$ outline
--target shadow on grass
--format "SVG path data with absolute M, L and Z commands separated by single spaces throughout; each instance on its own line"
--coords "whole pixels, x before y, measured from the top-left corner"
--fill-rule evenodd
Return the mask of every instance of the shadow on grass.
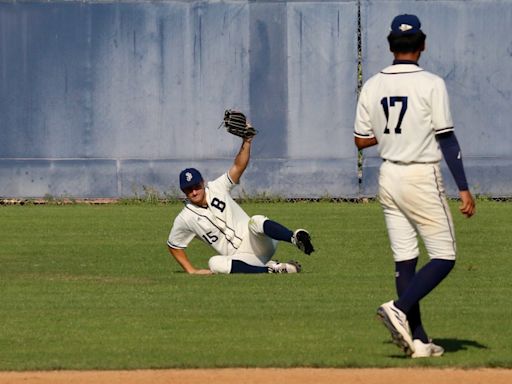
M 435 343 L 443 347 L 447 353 L 458 352 L 456 351 L 467 350 L 471 348 L 482 349 L 487 349 L 489 348 L 485 345 L 473 340 L 472 340 L 445 338 L 434 339 Z M 410 357 L 403 354 L 394 354 L 389 357 L 407 359 Z M 387 341 L 384 343 L 393 345 L 392 341 Z
M 436 344 L 440 345 L 444 348 L 446 352 L 454 352 L 462 350 L 466 350 L 470 348 L 483 349 L 488 349 L 488 347 L 476 341 L 472 340 L 459 339 L 445 338 L 439 338 L 434 341 Z

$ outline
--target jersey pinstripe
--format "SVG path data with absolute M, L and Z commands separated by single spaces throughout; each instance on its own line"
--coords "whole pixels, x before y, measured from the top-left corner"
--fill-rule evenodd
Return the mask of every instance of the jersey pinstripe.
M 449 105 L 449 100 L 444 80 L 438 76 L 429 72 L 414 64 L 396 64 L 388 67 L 369 79 L 362 88 L 357 107 L 354 131 L 354 136 L 362 138 L 370 138 L 375 137 L 378 143 L 378 153 L 384 159 L 404 163 L 420 163 L 439 162 L 443 157 L 435 137 L 436 134 L 453 131 L 453 123 Z
M 186 200 L 185 206 L 175 219 L 168 238 L 167 244 L 172 248 L 185 249 L 195 236 L 212 247 L 221 255 L 232 255 L 236 253 L 248 229 L 249 217 L 233 199 L 229 193 L 235 185 L 229 177 L 228 172 L 213 181 L 207 183 L 205 188 L 207 207 L 198 207 Z

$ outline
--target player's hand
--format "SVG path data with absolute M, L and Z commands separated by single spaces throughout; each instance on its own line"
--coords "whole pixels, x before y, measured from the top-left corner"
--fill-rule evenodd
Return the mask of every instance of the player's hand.
M 210 275 L 213 273 L 208 269 L 196 269 L 190 272 L 189 273 L 189 274 L 200 275 Z
M 476 209 L 475 205 L 475 201 L 469 190 L 465 190 L 467 191 L 459 191 L 459 196 L 461 200 L 459 207 L 460 212 L 466 216 L 468 218 L 474 215 Z

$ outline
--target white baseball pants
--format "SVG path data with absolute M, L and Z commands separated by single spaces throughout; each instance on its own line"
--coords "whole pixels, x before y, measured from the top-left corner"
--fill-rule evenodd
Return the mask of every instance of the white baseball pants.
M 419 252 L 417 235 L 421 236 L 430 258 L 450 260 L 455 260 L 456 254 L 456 244 L 452 216 L 447 202 L 439 163 L 423 163 L 403 164 L 384 161 L 380 168 L 379 183 L 379 200 L 383 209 L 392 251 L 395 262 L 413 259 L 419 256 Z
M 232 260 L 239 260 L 254 266 L 265 266 L 274 254 L 277 248 L 278 241 L 266 236 L 263 229 L 263 224 L 268 218 L 261 215 L 255 215 L 250 218 L 246 231 L 243 235 L 243 239 L 240 246 L 235 254 L 229 256 L 223 255 L 212 256 L 209 260 L 209 269 L 214 273 L 230 274 L 231 269 Z

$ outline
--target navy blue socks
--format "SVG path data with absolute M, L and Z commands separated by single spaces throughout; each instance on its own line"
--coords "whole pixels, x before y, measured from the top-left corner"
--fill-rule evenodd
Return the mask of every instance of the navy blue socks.
M 399 298 L 406 290 L 416 273 L 417 258 L 414 259 L 395 263 L 395 278 L 396 290 Z M 419 303 L 415 303 L 411 308 L 407 314 L 407 317 L 413 338 L 414 339 L 420 339 L 423 343 L 428 343 L 428 336 L 423 327 L 422 323 Z
M 404 312 L 409 317 L 409 313 L 418 302 L 434 289 L 449 273 L 455 265 L 455 260 L 432 259 L 414 275 L 408 284 L 397 281 L 397 288 L 404 291 L 400 294 L 399 292 L 399 299 L 394 302 L 395 306 Z M 404 265 L 403 269 L 400 265 L 401 272 L 405 275 L 404 282 L 410 274 L 411 266 Z M 395 264 L 409 263 L 407 261 Z M 397 273 L 399 267 L 397 265 Z M 419 307 L 418 314 L 419 316 Z
M 266 220 L 263 225 L 263 229 L 265 234 L 271 238 L 276 240 L 289 242 L 290 243 L 293 236 L 293 232 L 287 228 L 280 224 L 271 220 Z
M 237 273 L 268 273 L 268 267 L 253 266 L 239 260 L 232 260 L 232 265 L 230 273 L 232 274 Z

